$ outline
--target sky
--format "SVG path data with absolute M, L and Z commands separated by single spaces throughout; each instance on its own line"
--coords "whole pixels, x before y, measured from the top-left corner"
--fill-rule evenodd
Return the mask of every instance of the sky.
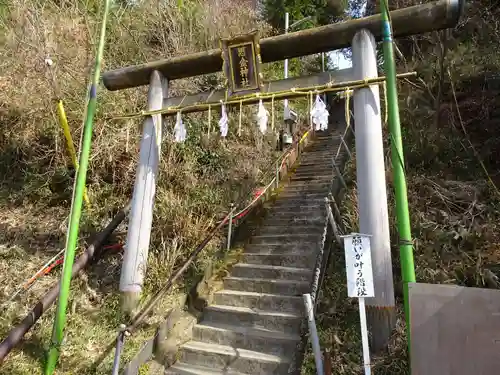
M 351 68 L 352 66 L 352 62 L 350 58 L 346 58 L 346 56 L 339 50 L 335 50 L 337 51 L 330 52 L 329 55 L 330 62 L 340 70 L 343 69 Z
M 343 54 L 341 50 L 337 50 L 329 53 L 329 58 L 330 62 L 340 70 L 341 69 L 346 69 L 352 67 L 352 62 L 350 58 L 348 58 Z M 360 14 L 356 16 L 360 17 L 364 15 L 366 10 L 366 6 L 367 4 L 365 0 L 360 10 Z M 353 15 L 353 13 L 349 11 L 347 12 Z

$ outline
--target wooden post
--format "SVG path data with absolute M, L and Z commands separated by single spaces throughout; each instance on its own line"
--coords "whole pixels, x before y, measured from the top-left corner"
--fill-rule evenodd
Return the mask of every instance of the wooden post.
M 356 162 L 360 224 L 360 232 L 371 236 L 371 250 L 372 254 L 375 297 L 366 299 L 368 323 L 372 334 L 372 341 L 371 346 L 375 352 L 385 348 L 395 325 L 395 305 L 387 200 L 384 159 L 379 92 L 378 84 L 369 87 L 360 89 L 354 91 L 354 116 L 356 120 L 355 138 L 356 152 Z M 353 55 L 353 68 L 356 79 L 362 79 L 377 76 L 377 69 L 376 46 L 374 36 L 367 30 L 361 30 L 354 36 L 352 45 Z
M 229 220 L 228 224 L 228 228 L 227 243 L 226 250 L 229 251 L 231 247 L 232 228 L 233 218 L 234 207 L 234 203 L 231 203 L 230 206 Z
M 122 294 L 122 310 L 130 315 L 136 307 L 139 301 L 146 269 L 152 224 L 155 192 L 158 168 L 160 158 L 162 121 L 161 115 L 155 115 L 145 118 L 142 138 L 140 146 L 140 157 L 134 189 L 126 243 L 120 281 L 120 290 Z M 148 110 L 157 110 L 162 108 L 163 99 L 166 94 L 168 83 L 163 80 L 161 73 L 154 71 L 151 75 L 148 97 Z

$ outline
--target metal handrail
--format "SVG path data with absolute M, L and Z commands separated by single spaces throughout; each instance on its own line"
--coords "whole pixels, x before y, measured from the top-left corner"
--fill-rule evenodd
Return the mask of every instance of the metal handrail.
M 198 255 L 208 244 L 219 230 L 231 217 L 234 211 L 235 207 L 233 207 L 223 220 L 215 227 L 211 231 L 190 255 L 182 267 L 162 286 L 137 315 L 133 318 L 131 323 L 122 329 L 118 335 L 115 351 L 115 355 L 112 374 L 117 375 L 119 369 L 120 359 L 125 339 L 126 336 L 130 336 L 133 332 L 152 310 L 157 304 L 165 293 L 169 290 L 190 265 L 191 265 Z
M 259 195 L 249 204 L 236 215 L 233 215 L 238 205 L 231 204 L 231 209 L 222 220 L 217 223 L 217 224 L 205 238 L 190 255 L 184 264 L 156 293 L 136 316 L 132 320 L 128 326 L 123 326 L 116 338 L 115 354 L 113 364 L 112 375 L 118 375 L 121 356 L 126 337 L 131 335 L 133 332 L 145 318 L 154 308 L 166 292 L 170 289 L 197 257 L 199 253 L 203 250 L 221 228 L 227 223 L 229 224 L 227 246 L 230 247 L 231 232 L 233 217 L 240 215 L 248 211 L 273 184 L 279 177 L 278 173 Z M 302 135 L 301 139 L 284 152 L 275 160 L 273 164 L 282 166 L 284 161 L 291 153 L 296 146 L 300 153 L 300 145 L 308 135 L 309 130 Z
M 302 136 L 301 139 L 293 144 L 272 162 L 273 169 L 269 168 L 264 175 L 266 177 L 272 173 L 275 173 L 275 166 L 279 164 L 280 168 L 282 167 L 284 162 L 287 158 L 291 154 L 295 147 L 300 145 L 308 134 L 310 131 L 306 131 Z M 268 184 L 264 188 L 249 204 L 239 211 L 233 216 L 233 220 L 240 219 L 245 216 L 246 216 L 245 212 L 251 208 L 265 193 L 276 181 L 276 176 L 274 176 Z M 243 200 L 234 207 L 238 207 L 245 201 Z
M 276 159 L 273 163 L 276 167 L 276 174 L 266 186 L 260 194 L 256 197 L 244 208 L 234 215 L 235 210 L 240 205 L 235 205 L 231 202 L 231 209 L 226 215 L 211 231 L 190 255 L 185 263 L 149 301 L 137 315 L 132 320 L 128 326 L 123 326 L 116 339 L 115 355 L 113 365 L 112 375 L 118 375 L 121 355 L 125 341 L 125 337 L 130 336 L 133 332 L 158 303 L 162 297 L 174 284 L 178 279 L 193 262 L 220 229 L 227 223 L 229 223 L 227 243 L 227 250 L 230 246 L 232 226 L 234 216 L 238 219 L 247 215 L 250 209 L 275 182 L 279 185 L 279 172 L 285 161 L 296 148 L 300 155 L 300 146 L 307 137 L 310 131 L 314 135 L 314 130 L 311 126 L 301 137 L 299 141 L 295 142 Z M 341 136 L 341 141 L 337 150 L 336 154 L 332 159 L 334 166 L 343 145 L 350 154 L 348 147 L 344 140 L 350 126 L 350 121 L 348 121 L 346 128 Z M 271 173 L 269 169 L 265 176 Z

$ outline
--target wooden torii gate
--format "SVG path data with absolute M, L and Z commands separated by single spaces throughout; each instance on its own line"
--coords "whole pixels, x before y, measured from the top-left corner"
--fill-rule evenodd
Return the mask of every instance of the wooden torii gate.
M 380 14 L 364 18 L 310 29 L 263 39 L 259 42 L 261 61 L 265 63 L 330 51 L 353 45 L 353 69 L 326 72 L 309 76 L 268 82 L 261 87 L 261 97 L 245 100 L 245 104 L 275 99 L 286 99 L 298 96 L 296 92 L 289 92 L 293 88 L 305 88 L 315 86 L 325 86 L 342 89 L 364 82 L 364 87 L 357 90 L 354 99 L 356 123 L 356 136 L 358 185 L 360 189 L 360 232 L 372 235 L 372 243 L 375 289 L 375 297 L 367 300 L 368 312 L 372 327 L 383 326 L 382 330 L 376 329 L 382 343 L 388 338 L 395 322 L 395 305 L 393 288 L 385 180 L 384 166 L 378 85 L 366 85 L 377 82 L 368 80 L 377 76 L 375 41 L 382 38 L 382 20 Z M 218 106 L 226 97 L 226 90 L 207 92 L 181 97 L 168 97 L 168 84 L 173 80 L 222 71 L 223 61 L 221 48 L 208 51 L 112 70 L 103 74 L 103 81 L 106 88 L 112 91 L 132 88 L 149 84 L 148 111 L 157 111 L 145 118 L 140 150 L 140 157 L 134 190 L 120 288 L 124 301 L 123 308 L 130 313 L 135 308 L 139 300 L 146 268 L 152 222 L 155 190 L 161 144 L 162 116 L 174 115 L 182 107 L 182 114 L 205 110 L 207 104 Z M 463 7 L 463 0 L 440 0 L 434 2 L 402 9 L 390 12 L 394 37 L 401 37 L 453 27 L 457 24 Z M 229 101 L 226 105 L 234 105 L 238 103 Z

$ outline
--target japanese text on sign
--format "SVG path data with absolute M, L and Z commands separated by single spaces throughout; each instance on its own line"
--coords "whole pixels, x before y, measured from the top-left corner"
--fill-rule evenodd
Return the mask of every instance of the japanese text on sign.
M 374 297 L 374 291 L 372 267 L 371 256 L 370 240 L 369 236 L 358 234 L 349 235 L 344 237 L 344 242 L 346 265 L 348 292 L 348 297 Z
M 259 87 L 258 83 L 258 79 L 256 75 L 255 62 L 255 53 L 252 43 L 247 43 L 229 47 L 230 59 L 230 69 L 232 77 L 234 91 L 239 91 L 247 89 L 254 89 Z

